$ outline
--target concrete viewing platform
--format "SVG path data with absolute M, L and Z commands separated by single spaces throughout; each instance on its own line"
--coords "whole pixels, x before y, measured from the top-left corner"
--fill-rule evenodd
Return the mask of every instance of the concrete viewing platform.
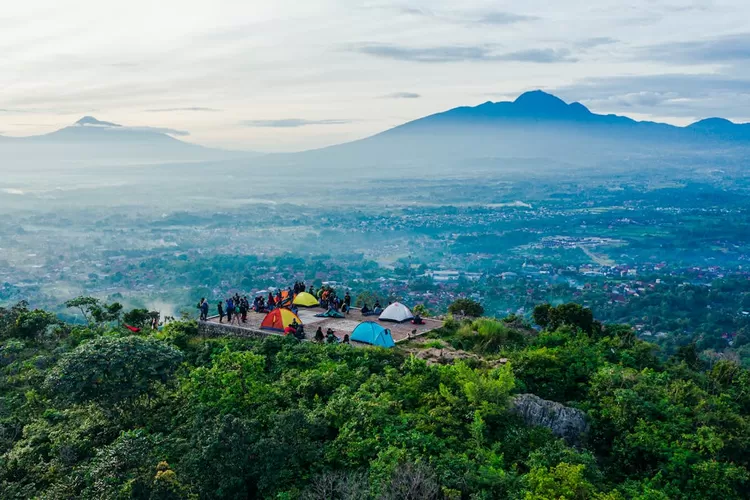
M 330 328 L 335 332 L 336 336 L 342 339 L 347 334 L 351 335 L 353 331 L 361 322 L 368 321 L 375 322 L 390 330 L 395 343 L 406 341 L 411 337 L 420 336 L 443 326 L 443 321 L 431 318 L 423 318 L 424 324 L 420 325 L 415 325 L 410 322 L 400 323 L 385 321 L 379 321 L 377 316 L 363 316 L 359 309 L 352 308 L 345 318 L 321 318 L 314 315 L 325 312 L 323 308 L 316 307 L 312 308 L 299 308 L 298 315 L 303 324 L 306 336 L 308 340 L 312 339 L 317 328 L 321 327 L 324 333 Z M 280 333 L 266 330 L 260 330 L 260 324 L 267 314 L 250 311 L 247 316 L 247 323 L 238 322 L 234 316 L 231 324 L 225 319 L 220 325 L 218 316 L 209 317 L 206 322 L 201 322 L 204 326 L 203 330 L 209 330 L 214 335 L 221 335 L 221 330 L 225 330 L 227 334 L 245 335 L 254 337 L 274 335 L 281 335 Z

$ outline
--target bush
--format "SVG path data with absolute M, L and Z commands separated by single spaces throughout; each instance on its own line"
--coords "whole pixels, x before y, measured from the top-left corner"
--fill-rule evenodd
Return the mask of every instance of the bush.
M 463 316 L 476 317 L 480 317 L 484 312 L 483 306 L 477 302 L 471 299 L 465 298 L 461 298 L 452 303 L 449 307 L 448 310 L 451 314 Z
M 525 341 L 523 334 L 516 330 L 507 326 L 504 322 L 486 318 L 481 318 L 470 323 L 462 325 L 456 334 L 456 339 L 461 348 L 465 350 L 472 350 L 484 354 L 493 354 L 497 353 L 504 347 L 512 345 L 522 345 Z

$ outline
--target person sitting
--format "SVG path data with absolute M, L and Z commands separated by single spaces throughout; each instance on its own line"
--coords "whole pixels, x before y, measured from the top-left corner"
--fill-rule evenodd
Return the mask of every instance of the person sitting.
M 383 309 L 378 300 L 376 302 L 373 309 L 373 313 L 377 315 L 381 314 L 383 311 Z
M 291 325 L 288 325 L 284 330 L 284 334 L 287 335 L 296 335 L 297 328 Z
M 364 316 L 365 315 L 370 312 L 370 310 L 366 303 L 362 305 L 361 312 Z
M 324 338 L 324 333 L 323 335 L 322 327 L 319 326 L 316 331 L 315 333 L 314 340 L 317 342 L 323 342 Z
M 419 314 L 416 314 L 413 319 L 412 322 L 412 324 L 417 325 L 422 325 L 425 323 Z
M 344 344 L 350 344 L 350 338 L 348 334 L 345 334 L 343 339 L 342 342 Z
M 297 330 L 294 334 L 295 338 L 296 338 L 299 340 L 304 340 L 305 338 L 305 334 L 302 325 L 300 325 Z
M 337 343 L 340 341 L 338 337 L 335 334 L 333 330 L 329 328 L 327 331 L 326 337 L 326 341 L 328 344 L 332 344 Z

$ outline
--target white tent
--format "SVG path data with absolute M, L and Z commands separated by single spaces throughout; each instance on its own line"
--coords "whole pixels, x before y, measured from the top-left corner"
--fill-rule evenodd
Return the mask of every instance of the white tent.
M 413 314 L 408 308 L 399 302 L 396 302 L 391 304 L 383 311 L 379 317 L 379 319 L 384 321 L 403 322 L 413 319 Z

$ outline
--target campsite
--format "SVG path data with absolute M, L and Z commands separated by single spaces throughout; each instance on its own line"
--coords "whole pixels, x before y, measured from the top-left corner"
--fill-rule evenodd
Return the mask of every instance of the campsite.
M 423 318 L 423 324 L 417 326 L 409 321 L 399 322 L 380 320 L 378 316 L 364 316 L 360 309 L 352 308 L 344 318 L 320 317 L 315 315 L 327 312 L 322 307 L 311 307 L 309 308 L 300 308 L 297 312 L 297 316 L 302 322 L 308 340 L 311 340 L 314 332 L 320 326 L 325 332 L 329 327 L 334 331 L 336 336 L 341 339 L 346 335 L 351 335 L 360 324 L 366 322 L 373 322 L 390 331 L 394 342 L 406 341 L 410 336 L 420 336 L 443 325 L 443 321 L 431 318 Z M 260 331 L 270 335 L 275 334 L 283 334 L 283 329 L 289 324 L 283 324 L 284 320 L 273 329 L 261 328 L 263 322 L 268 314 L 255 312 L 251 310 L 248 314 L 246 323 L 234 321 L 231 326 L 252 331 Z M 208 322 L 219 324 L 219 316 L 210 316 Z M 352 344 L 364 346 L 365 344 L 352 340 Z M 229 325 L 225 317 L 223 324 Z M 285 321 L 291 322 L 292 316 Z

